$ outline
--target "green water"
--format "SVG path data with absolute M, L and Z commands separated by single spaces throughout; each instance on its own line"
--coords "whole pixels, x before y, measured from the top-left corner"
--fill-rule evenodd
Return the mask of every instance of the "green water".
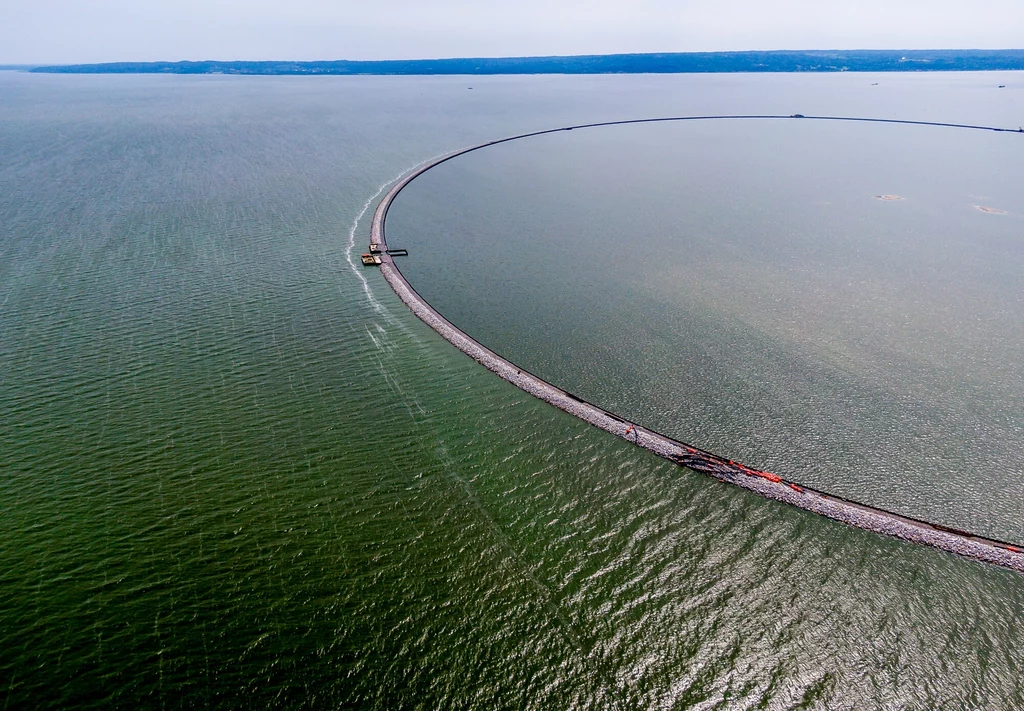
M 390 180 L 433 155 L 498 136 L 579 121 L 754 107 L 769 112 L 837 113 L 865 106 L 926 118 L 941 108 L 950 120 L 1013 116 L 1013 94 L 986 92 L 986 75 L 901 77 L 877 95 L 866 77 L 328 78 L 50 77 L 0 73 L 0 705 L 4 708 L 1011 708 L 1022 705 L 1022 580 L 1013 574 L 833 524 L 680 470 L 526 396 L 457 353 L 404 309 L 376 272 L 351 266 L 368 232 L 367 202 Z

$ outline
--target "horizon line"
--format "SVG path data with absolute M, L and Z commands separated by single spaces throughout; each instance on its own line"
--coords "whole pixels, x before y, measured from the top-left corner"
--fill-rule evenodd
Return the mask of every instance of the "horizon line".
M 1024 46 L 1018 47 L 984 48 L 980 47 L 939 47 L 917 48 L 901 47 L 879 48 L 815 48 L 702 50 L 557 54 L 449 56 L 375 59 L 326 58 L 314 59 L 277 58 L 273 59 L 220 59 L 209 57 L 198 59 L 180 59 L 120 60 L 57 62 L 0 62 L 0 67 L 22 68 L 119 65 L 211 63 L 291 63 L 298 64 L 321 63 L 380 63 L 494 60 L 535 60 L 591 58 L 689 56 L 757 54 L 894 53 L 898 52 L 917 53 L 941 52 L 960 53 L 993 53 L 1024 52 Z

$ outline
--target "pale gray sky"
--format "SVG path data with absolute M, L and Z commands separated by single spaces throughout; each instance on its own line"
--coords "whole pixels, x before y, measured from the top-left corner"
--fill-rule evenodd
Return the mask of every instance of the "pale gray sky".
M 349 0 L 0 0 L 0 63 L 54 63 L 204 59 L 366 59 L 774 49 L 889 48 L 1021 48 L 1024 44 L 1024 0 L 401 0 L 353 2 Z

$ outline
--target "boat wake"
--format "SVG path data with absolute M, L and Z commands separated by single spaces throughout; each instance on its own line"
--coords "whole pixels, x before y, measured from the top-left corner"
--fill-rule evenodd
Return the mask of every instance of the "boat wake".
M 349 230 L 348 243 L 345 256 L 352 271 L 361 281 L 363 290 L 371 307 L 378 313 L 385 314 L 385 309 L 374 296 L 367 280 L 355 263 L 352 256 L 355 243 L 355 237 L 360 222 L 374 202 L 384 191 L 390 185 L 402 175 L 400 175 L 380 185 L 374 194 L 368 198 L 354 219 Z
M 364 292 L 371 307 L 378 313 L 386 315 L 386 309 L 374 296 L 368 282 L 360 267 L 357 267 L 353 259 L 353 253 L 356 235 L 360 222 L 369 210 L 370 206 L 381 196 L 388 187 L 404 176 L 419 169 L 423 166 L 437 161 L 436 156 L 419 163 L 409 169 L 404 170 L 389 180 L 380 185 L 374 194 L 367 199 L 353 221 L 349 230 L 347 247 L 345 257 L 352 271 L 361 281 Z

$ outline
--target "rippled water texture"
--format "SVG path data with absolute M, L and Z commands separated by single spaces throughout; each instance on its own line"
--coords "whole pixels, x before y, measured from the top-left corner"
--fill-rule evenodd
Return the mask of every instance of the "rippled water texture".
M 457 353 L 405 309 L 375 271 L 351 266 L 369 230 L 363 207 L 390 180 L 431 156 L 495 137 L 569 123 L 647 115 L 733 111 L 889 114 L 928 119 L 1011 121 L 1021 92 L 1019 75 L 773 77 L 403 78 L 55 77 L 0 73 L 0 696 L 2 708 L 897 708 L 1013 708 L 1022 704 L 1022 579 L 1015 574 L 846 528 L 678 469 L 528 397 Z M 868 202 L 874 210 L 914 208 L 906 202 Z M 651 293 L 678 293 L 652 278 Z

